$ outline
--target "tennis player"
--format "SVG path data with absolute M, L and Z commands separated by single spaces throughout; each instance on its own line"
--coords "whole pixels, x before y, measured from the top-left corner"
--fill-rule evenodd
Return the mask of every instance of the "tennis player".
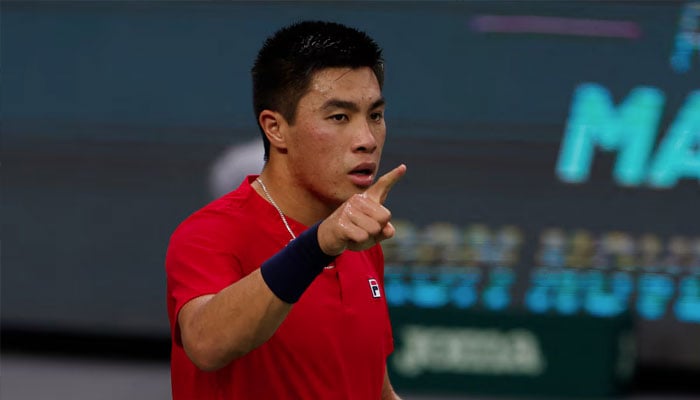
M 386 133 L 382 89 L 384 70 L 380 47 L 365 33 L 336 23 L 306 21 L 285 27 L 266 40 L 252 68 L 254 109 L 264 142 L 266 163 L 259 176 L 248 176 L 237 188 L 187 218 L 172 235 L 166 259 L 168 311 L 172 330 L 171 380 L 174 400 L 214 399 L 398 399 L 386 373 L 386 359 L 393 349 L 392 333 L 383 288 L 383 255 L 379 242 L 394 235 L 390 212 L 383 204 L 392 186 L 406 173 L 402 164 L 376 180 Z

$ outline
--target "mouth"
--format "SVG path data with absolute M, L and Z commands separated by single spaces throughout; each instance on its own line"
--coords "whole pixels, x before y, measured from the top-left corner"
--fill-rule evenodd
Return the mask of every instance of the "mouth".
M 376 164 L 372 163 L 363 163 L 358 165 L 349 172 L 350 180 L 356 185 L 363 188 L 370 187 L 374 179 L 374 175 L 376 170 Z

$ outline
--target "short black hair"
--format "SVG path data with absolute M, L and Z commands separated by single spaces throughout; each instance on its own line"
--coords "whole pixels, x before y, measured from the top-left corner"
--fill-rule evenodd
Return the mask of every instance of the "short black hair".
M 263 110 L 268 109 L 281 113 L 290 124 L 294 123 L 297 106 L 299 101 L 307 91 L 314 73 L 326 68 L 339 67 L 348 67 L 353 68 L 370 67 L 376 76 L 381 89 L 384 79 L 384 65 L 381 49 L 374 40 L 365 33 L 353 28 L 338 23 L 319 21 L 304 21 L 290 25 L 279 30 L 266 40 L 258 54 L 252 69 L 253 93 L 253 103 L 256 121 Z M 265 160 L 269 160 L 270 143 L 260 125 L 265 148 Z

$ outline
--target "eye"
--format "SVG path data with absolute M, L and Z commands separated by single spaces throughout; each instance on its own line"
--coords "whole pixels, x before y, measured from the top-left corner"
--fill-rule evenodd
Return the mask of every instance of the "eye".
M 371 120 L 378 122 L 382 120 L 383 118 L 383 113 L 381 112 L 373 112 L 375 113 L 371 113 L 370 116 Z
M 343 114 L 336 114 L 332 115 L 328 118 L 334 121 L 340 122 L 348 120 L 348 119 L 347 115 Z

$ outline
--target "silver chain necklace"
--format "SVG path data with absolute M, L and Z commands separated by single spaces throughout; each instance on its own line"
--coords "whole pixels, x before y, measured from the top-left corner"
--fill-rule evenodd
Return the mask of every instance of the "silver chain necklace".
M 292 238 L 290 242 L 296 238 L 296 236 L 289 225 L 288 222 L 281 209 L 272 198 L 267 189 L 265 185 L 259 176 L 256 180 L 260 185 L 265 195 L 268 200 L 278 212 L 281 218 L 281 219 Z M 324 267 L 324 269 L 331 269 L 335 267 L 334 263 Z
M 292 238 L 290 241 L 296 238 L 296 236 L 293 232 L 288 223 L 281 209 L 272 198 L 267 189 L 265 185 L 259 176 L 256 180 L 260 185 L 266 197 L 273 206 L 278 212 L 287 230 L 290 234 Z

